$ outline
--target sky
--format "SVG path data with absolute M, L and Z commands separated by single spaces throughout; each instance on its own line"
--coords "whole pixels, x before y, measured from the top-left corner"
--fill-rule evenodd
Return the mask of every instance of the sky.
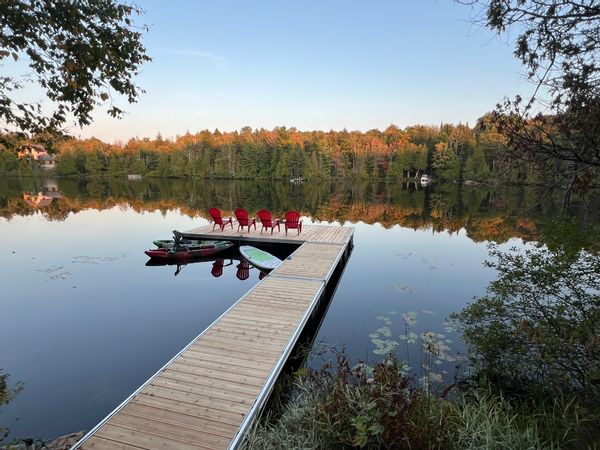
M 527 92 L 530 88 L 508 42 L 495 36 L 491 31 L 471 24 L 472 10 L 451 0 L 383 0 L 373 1 L 311 0 L 292 2 L 270 1 L 187 1 L 137 0 L 146 13 L 141 20 L 151 27 L 143 40 L 152 60 L 144 66 L 136 81 L 146 92 L 136 104 L 120 103 L 128 113 L 123 120 L 112 119 L 103 108 L 94 113 L 94 123 L 82 129 L 72 126 L 70 133 L 84 138 L 94 136 L 110 142 L 136 137 L 154 137 L 159 133 L 165 138 L 205 129 L 229 131 L 248 126 L 255 128 L 294 127 L 301 130 L 353 130 L 384 129 L 392 123 L 402 128 L 413 124 L 472 123 L 505 97 Z

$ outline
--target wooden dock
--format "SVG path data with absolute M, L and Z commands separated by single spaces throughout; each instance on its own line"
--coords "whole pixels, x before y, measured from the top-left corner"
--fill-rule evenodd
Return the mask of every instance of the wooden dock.
M 243 242 L 264 242 L 301 244 L 291 256 L 233 305 L 84 437 L 74 448 L 111 450 L 168 449 L 235 449 L 241 444 L 245 432 L 260 412 L 303 329 L 320 300 L 335 269 L 346 260 L 352 247 L 353 228 L 337 226 L 305 225 L 300 235 L 294 230 L 271 233 L 258 230 L 239 232 L 234 229 L 215 230 L 209 225 L 185 232 L 186 237 L 233 240 Z

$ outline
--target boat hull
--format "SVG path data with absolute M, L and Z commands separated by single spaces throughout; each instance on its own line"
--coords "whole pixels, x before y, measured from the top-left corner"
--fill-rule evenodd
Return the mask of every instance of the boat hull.
M 151 258 L 156 260 L 169 261 L 187 261 L 199 258 L 208 257 L 228 249 L 235 245 L 231 242 L 225 241 L 216 242 L 215 243 L 196 246 L 183 246 L 179 249 L 176 250 L 172 248 L 161 248 L 146 250 L 145 254 Z

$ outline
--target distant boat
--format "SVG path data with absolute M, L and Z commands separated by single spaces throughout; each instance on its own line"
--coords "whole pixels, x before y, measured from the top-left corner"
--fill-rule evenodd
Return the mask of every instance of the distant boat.
M 277 267 L 283 262 L 278 258 L 265 251 L 259 249 L 252 246 L 240 246 L 239 250 L 243 258 L 251 264 L 259 269 L 267 271 L 273 270 Z
M 303 182 L 304 181 L 302 177 L 298 177 L 296 178 L 292 178 L 288 181 L 290 181 L 290 183 L 299 184 Z
M 128 174 L 127 176 L 128 180 L 133 181 L 137 181 L 142 179 L 142 175 L 136 174 Z
M 427 174 L 423 174 L 420 179 L 420 183 L 423 185 L 427 185 L 430 181 L 429 176 Z

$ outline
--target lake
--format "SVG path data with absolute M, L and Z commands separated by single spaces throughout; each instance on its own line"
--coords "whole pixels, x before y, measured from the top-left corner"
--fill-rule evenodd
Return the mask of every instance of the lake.
M 453 184 L 422 187 L 414 183 L 305 183 L 300 185 L 255 181 L 109 180 L 0 179 L 0 241 L 2 268 L 2 293 L 0 301 L 0 370 L 9 376 L 8 385 L 23 387 L 10 403 L 0 406 L 0 426 L 9 429 L 8 440 L 25 437 L 48 438 L 92 427 L 256 283 L 260 282 L 257 269 L 244 274 L 235 251 L 228 255 L 221 275 L 211 261 L 175 266 L 150 266 L 143 251 L 151 246 L 154 239 L 171 237 L 171 230 L 187 230 L 207 223 L 207 209 L 213 205 L 229 212 L 241 206 L 253 213 L 264 207 L 280 216 L 289 209 L 299 209 L 307 222 L 339 224 L 355 226 L 354 250 L 342 275 L 305 363 L 314 368 L 333 356 L 326 348 L 344 349 L 353 361 L 378 361 L 391 350 L 407 363 L 407 370 L 425 382 L 445 382 L 463 367 L 464 345 L 447 317 L 462 308 L 475 296 L 483 294 L 494 273 L 484 266 L 489 241 L 508 246 L 522 246 L 537 239 L 545 223 L 564 213 L 560 193 L 551 193 L 539 204 L 540 190 L 503 186 L 487 187 Z M 587 222 L 599 220 L 588 211 L 599 211 L 599 197 L 588 198 L 589 209 L 573 205 L 566 213 Z M 432 356 L 423 349 L 434 344 L 438 351 Z M 292 251 L 288 248 L 280 248 L 278 254 Z

